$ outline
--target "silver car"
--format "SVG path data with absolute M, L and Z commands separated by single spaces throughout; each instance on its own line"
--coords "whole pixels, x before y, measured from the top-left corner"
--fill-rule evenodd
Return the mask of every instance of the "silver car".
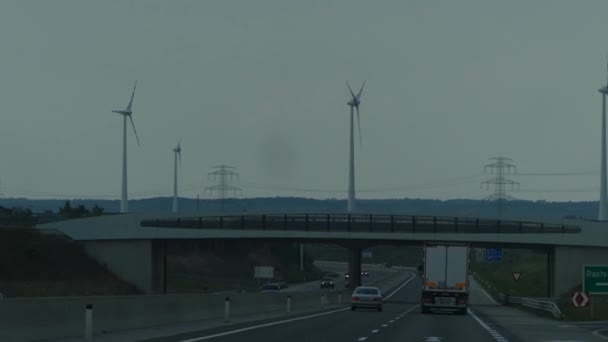
M 382 312 L 383 306 L 383 299 L 382 295 L 380 291 L 377 287 L 364 286 L 360 286 L 355 289 L 352 295 L 351 300 L 351 310 L 356 310 L 356 308 L 371 308 Z

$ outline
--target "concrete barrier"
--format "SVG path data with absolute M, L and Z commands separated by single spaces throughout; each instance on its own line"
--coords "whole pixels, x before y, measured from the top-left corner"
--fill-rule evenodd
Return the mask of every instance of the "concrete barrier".
M 75 337 L 84 337 L 85 325 L 85 308 L 90 304 L 93 308 L 93 319 L 92 328 L 94 334 L 141 328 L 167 325 L 192 321 L 221 320 L 225 319 L 225 302 L 226 296 L 222 295 L 157 295 L 49 298 L 25 299 L 5 299 L 0 302 L 0 341 L 15 341 Z M 230 296 L 230 319 L 248 316 L 261 316 L 267 314 L 286 314 L 287 293 L 251 293 L 249 294 L 235 294 Z M 291 299 L 290 308 L 291 312 L 322 308 L 318 293 L 290 293 Z M 338 292 L 327 292 L 324 307 L 338 304 Z
M 225 320 L 226 295 L 208 294 L 184 294 L 182 295 L 154 295 L 108 296 L 7 299 L 0 301 L 0 341 L 12 341 L 52 339 L 78 337 L 85 339 L 86 324 L 91 327 L 94 335 L 135 329 L 165 326 L 178 323 Z M 326 296 L 322 300 L 318 291 L 285 293 L 262 293 L 230 294 L 230 308 L 229 321 L 238 320 L 247 317 L 264 318 L 264 316 L 283 315 L 342 305 L 350 303 L 350 292 L 335 290 L 322 292 Z M 375 284 L 386 294 L 411 276 L 409 272 L 396 272 Z M 87 305 L 92 305 L 92 322 L 85 324 L 85 313 Z M 288 297 L 292 298 L 288 305 Z

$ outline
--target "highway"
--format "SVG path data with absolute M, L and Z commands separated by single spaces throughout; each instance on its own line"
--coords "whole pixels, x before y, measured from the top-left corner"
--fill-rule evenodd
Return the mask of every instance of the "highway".
M 362 267 L 362 271 L 367 271 L 370 275 L 366 277 L 361 277 L 363 285 L 373 286 L 375 284 L 393 276 L 398 272 L 402 271 L 402 269 L 394 268 L 385 268 L 384 266 L 363 264 Z M 346 262 L 315 261 L 315 266 L 321 270 L 326 272 L 330 272 L 338 274 L 338 276 L 334 278 L 336 285 L 335 290 L 341 290 L 345 289 L 345 278 L 344 276 L 348 266 Z M 281 292 L 296 292 L 321 291 L 319 280 L 298 284 L 291 284 L 284 290 Z
M 221 342 L 252 341 L 302 341 L 434 341 L 497 341 L 472 315 L 460 316 L 444 314 L 424 315 L 420 313 L 418 304 L 420 292 L 419 278 L 412 274 L 410 280 L 402 287 L 387 298 L 383 313 L 372 310 L 363 310 L 351 311 L 348 307 L 321 313 L 304 315 L 282 320 L 264 321 L 178 335 L 149 341 L 170 341 L 191 342 L 209 340 Z
M 467 316 L 438 313 L 421 315 L 418 303 L 420 292 L 420 279 L 412 272 L 410 277 L 397 291 L 387 294 L 384 311 L 364 310 L 351 311 L 349 307 L 340 307 L 326 311 L 322 311 L 276 319 L 232 325 L 165 337 L 145 340 L 149 342 L 183 342 L 210 341 L 222 342 L 253 341 L 275 342 L 340 341 L 358 342 L 369 341 L 423 341 L 430 342 L 467 341 L 483 342 L 548 341 L 589 341 L 593 342 L 606 341 L 596 329 L 582 325 L 572 324 L 539 317 L 514 308 L 498 306 L 476 283 L 472 282 L 471 299 L 472 305 Z

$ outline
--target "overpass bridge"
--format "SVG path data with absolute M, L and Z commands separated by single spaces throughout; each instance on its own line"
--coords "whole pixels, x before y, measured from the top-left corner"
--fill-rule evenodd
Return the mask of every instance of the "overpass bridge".
M 96 217 L 58 222 L 42 225 L 36 228 L 58 231 L 72 239 L 81 242 L 89 254 L 105 265 L 116 274 L 148 293 L 162 292 L 166 287 L 166 261 L 167 241 L 182 240 L 277 240 L 299 242 L 313 242 L 338 244 L 349 250 L 351 274 L 355 275 L 353 281 L 356 285 L 360 280 L 361 249 L 374 245 L 387 244 L 420 245 L 432 241 L 468 242 L 474 247 L 542 248 L 547 254 L 549 295 L 553 296 L 562 293 L 579 284 L 582 264 L 600 263 L 608 258 L 608 223 L 587 221 L 536 222 L 435 216 L 338 214 L 280 214 L 183 217 L 167 214 L 126 214 Z

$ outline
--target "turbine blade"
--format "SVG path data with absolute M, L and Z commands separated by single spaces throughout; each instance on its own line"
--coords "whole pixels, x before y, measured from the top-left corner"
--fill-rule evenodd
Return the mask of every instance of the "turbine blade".
M 366 84 L 366 80 L 365 79 L 360 89 L 358 94 L 357 95 L 357 99 L 359 99 L 360 98 L 365 85 Z
M 353 98 L 355 98 L 356 97 L 353 91 L 348 82 L 346 82 L 346 84 Z
M 137 80 L 136 79 L 130 100 L 126 110 L 127 112 L 131 112 L 132 110 L 132 106 L 134 98 L 134 96 L 137 84 Z
M 138 144 L 138 146 L 140 146 L 140 142 L 138 137 L 134 123 L 131 115 L 129 115 L 130 122 L 131 122 L 134 133 Z
M 356 109 L 357 117 L 358 130 L 359 134 L 360 145 L 362 145 L 361 127 L 360 122 L 359 108 L 357 105 Z
M 182 168 L 181 150 L 179 150 L 178 155 L 179 162 L 180 172 Z

